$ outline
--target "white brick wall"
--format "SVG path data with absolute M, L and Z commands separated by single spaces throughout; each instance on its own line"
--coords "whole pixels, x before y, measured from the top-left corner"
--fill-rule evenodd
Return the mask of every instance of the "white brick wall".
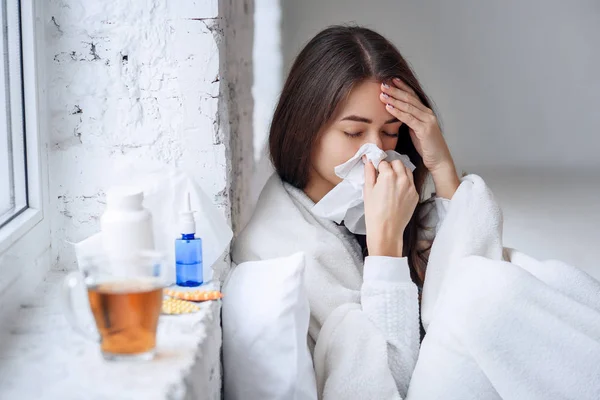
M 99 230 L 98 220 L 103 211 L 105 190 L 113 183 L 116 166 L 131 162 L 142 168 L 163 165 L 176 165 L 191 172 L 233 224 L 244 216 L 245 171 L 252 171 L 251 89 L 252 1 L 184 0 L 174 1 L 160 0 L 50 0 L 44 11 L 46 26 L 46 59 L 49 112 L 49 162 L 52 245 L 52 254 L 56 267 L 70 269 L 74 267 L 74 255 L 68 242 L 76 242 Z
M 66 365 L 87 365 L 86 369 L 74 371 L 87 380 L 98 363 L 106 374 L 97 388 L 87 385 L 84 390 L 91 395 L 112 392 L 107 398 L 124 395 L 121 384 L 131 389 L 130 382 L 118 378 L 124 376 L 100 361 L 96 344 L 84 342 L 66 324 L 55 296 L 45 293 L 59 290 L 64 270 L 75 269 L 74 255 L 68 242 L 76 242 L 98 231 L 106 189 L 115 182 L 117 166 L 134 163 L 138 169 L 177 166 L 192 174 L 231 223 L 236 231 L 250 215 L 250 207 L 247 200 L 253 167 L 252 146 L 252 0 L 49 0 L 40 6 L 40 23 L 45 29 L 40 85 L 45 88 L 47 99 L 40 99 L 48 117 L 41 128 L 46 144 L 49 205 L 44 213 L 51 232 L 51 263 L 55 268 L 36 289 L 38 296 L 28 300 L 17 299 L 21 305 L 1 331 L 11 340 L 0 340 L 0 358 L 15 361 L 0 363 L 0 367 L 12 372 L 14 378 L 0 390 L 0 396 L 17 394 L 23 398 L 36 398 L 36 391 L 53 389 L 62 398 L 79 397 L 78 380 L 52 374 Z M 220 398 L 220 354 L 221 336 L 219 303 L 213 303 L 191 323 L 178 318 L 160 324 L 159 333 L 172 328 L 181 336 L 168 335 L 159 346 L 159 352 L 171 354 L 169 360 L 147 365 L 153 375 L 141 376 L 131 398 Z M 222 270 L 229 268 L 229 257 L 227 253 L 218 267 Z M 56 355 L 53 351 L 71 340 L 81 348 L 68 345 Z M 28 384 L 33 373 L 41 384 L 33 389 Z M 50 340 L 41 343 L 31 332 L 42 333 Z M 18 358 L 3 357 L 15 349 L 20 352 Z M 36 313 L 28 312 L 37 299 Z M 47 351 L 36 352 L 41 346 L 49 346 Z M 9 316 L 5 306 L 0 317 Z M 0 281 L 0 289 L 10 282 Z M 42 363 L 41 373 L 34 371 Z

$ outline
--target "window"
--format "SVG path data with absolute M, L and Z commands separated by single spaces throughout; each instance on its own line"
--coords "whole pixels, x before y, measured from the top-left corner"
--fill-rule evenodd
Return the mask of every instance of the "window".
M 36 55 L 43 54 L 45 41 L 43 27 L 43 2 L 34 1 L 0 0 L 0 22 L 2 29 L 0 36 L 0 296 L 0 327 L 8 314 L 2 311 L 14 309 L 21 297 L 31 293 L 51 266 L 49 218 L 43 215 L 48 212 L 48 193 L 47 154 L 43 150 L 47 142 L 46 135 L 41 133 L 46 114 L 45 85 L 39 85 L 37 81 L 44 82 L 44 64 L 36 62 Z
M 36 83 L 44 77 L 43 64 L 36 63 L 36 54 L 42 54 L 44 47 L 41 2 L 10 0 L 0 0 L 0 22 L 2 30 L 0 38 L 0 296 L 4 285 L 32 266 L 41 267 L 48 264 L 39 258 L 46 255 L 45 249 L 49 248 L 49 219 L 44 217 L 48 201 L 46 188 L 48 184 L 47 173 L 47 155 L 43 150 L 46 142 L 45 135 L 40 134 L 40 121 L 45 120 L 45 87 Z
M 0 183 L 0 229 L 14 218 L 27 209 L 28 205 L 27 199 L 26 158 L 23 85 L 22 62 L 22 53 L 20 31 L 20 13 L 18 1 L 0 0 L 0 20 L 2 24 L 2 34 L 0 42 Z

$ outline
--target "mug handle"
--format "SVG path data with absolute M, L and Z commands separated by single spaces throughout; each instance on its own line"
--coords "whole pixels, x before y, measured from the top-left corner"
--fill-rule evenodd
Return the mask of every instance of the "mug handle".
M 75 331 L 87 339 L 96 342 L 100 342 L 100 336 L 96 328 L 91 326 L 82 324 L 77 314 L 74 304 L 73 296 L 76 289 L 80 287 L 86 289 L 83 277 L 81 273 L 77 271 L 68 274 L 65 278 L 62 289 L 62 302 L 66 319 Z

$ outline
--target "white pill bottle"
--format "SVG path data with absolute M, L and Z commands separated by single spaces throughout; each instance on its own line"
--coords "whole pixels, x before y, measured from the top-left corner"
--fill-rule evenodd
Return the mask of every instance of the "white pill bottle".
M 155 249 L 151 213 L 143 205 L 143 191 L 139 188 L 127 186 L 117 186 L 108 190 L 106 197 L 106 209 L 100 220 L 103 244 L 105 256 L 110 259 L 124 261 L 129 260 L 137 256 L 142 252 Z

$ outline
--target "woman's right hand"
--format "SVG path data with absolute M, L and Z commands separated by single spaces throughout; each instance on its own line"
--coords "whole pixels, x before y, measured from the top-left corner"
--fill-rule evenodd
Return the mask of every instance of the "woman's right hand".
M 376 256 L 402 257 L 403 247 L 403 233 L 415 210 L 419 197 L 414 184 L 412 172 L 399 159 L 389 163 L 383 160 L 379 165 L 379 176 L 371 160 L 365 163 L 365 175 L 364 198 L 366 233 L 369 255 Z

